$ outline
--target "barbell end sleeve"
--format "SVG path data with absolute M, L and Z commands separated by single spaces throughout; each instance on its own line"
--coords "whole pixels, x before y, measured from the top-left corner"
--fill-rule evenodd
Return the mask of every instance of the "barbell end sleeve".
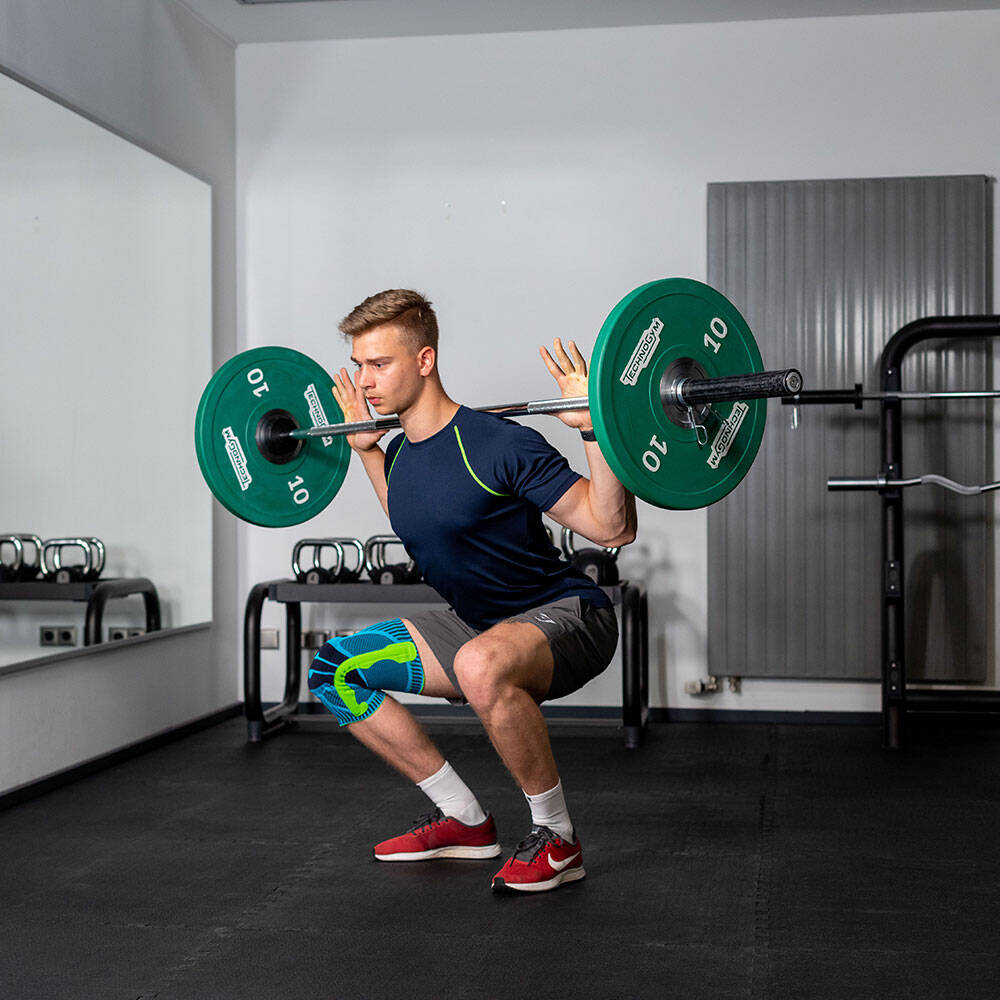
M 795 394 L 801 391 L 803 386 L 803 378 L 801 373 L 798 369 L 791 368 L 786 371 L 785 378 L 785 395 L 791 394 Z
M 827 487 L 829 491 L 883 491 L 891 489 L 898 489 L 922 485 L 929 481 L 938 481 L 942 477 L 921 477 L 909 479 L 889 479 L 883 475 L 871 477 L 829 477 L 827 481 Z
M 800 392 L 803 382 L 801 374 L 796 368 L 743 374 L 702 379 L 686 378 L 677 383 L 669 394 L 674 397 L 663 401 L 684 407 L 730 401 L 784 397 Z
M 839 491 L 876 491 L 884 488 L 886 484 L 884 477 L 855 477 L 829 477 L 827 481 L 827 489 L 832 492 Z

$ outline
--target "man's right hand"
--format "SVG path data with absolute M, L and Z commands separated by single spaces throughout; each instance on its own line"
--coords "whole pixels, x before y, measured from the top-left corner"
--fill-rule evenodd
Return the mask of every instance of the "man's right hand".
M 363 391 L 359 388 L 346 369 L 342 368 L 339 372 L 333 374 L 332 394 L 343 413 L 344 422 L 358 422 L 373 419 Z M 345 435 L 349 446 L 354 450 L 360 453 L 369 451 L 376 447 L 387 430 Z

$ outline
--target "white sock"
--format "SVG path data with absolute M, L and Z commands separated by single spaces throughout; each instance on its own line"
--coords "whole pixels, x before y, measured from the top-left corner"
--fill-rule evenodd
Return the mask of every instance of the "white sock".
M 416 784 L 446 816 L 454 818 L 467 825 L 474 826 L 481 824 L 486 818 L 486 814 L 471 791 L 447 760 L 440 770 Z
M 534 826 L 545 826 L 565 841 L 572 843 L 575 838 L 573 826 L 569 816 L 561 782 L 560 780 L 553 788 L 536 795 L 525 794 L 531 810 L 532 822 Z

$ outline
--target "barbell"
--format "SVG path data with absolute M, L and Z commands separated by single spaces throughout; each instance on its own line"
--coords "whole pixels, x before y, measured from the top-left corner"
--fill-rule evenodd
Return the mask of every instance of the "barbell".
M 803 388 L 798 370 L 764 371 L 758 346 L 743 316 L 719 291 L 692 279 L 670 278 L 643 284 L 616 304 L 601 328 L 591 356 L 587 396 L 476 407 L 508 417 L 590 408 L 599 450 L 620 482 L 638 497 L 661 508 L 690 509 L 708 506 L 729 494 L 744 479 L 759 450 L 765 423 L 767 398 L 793 395 Z M 261 526 L 278 527 L 299 524 L 319 514 L 334 499 L 346 476 L 350 452 L 344 435 L 401 426 L 396 416 L 346 423 L 332 395 L 333 380 L 318 363 L 301 353 L 283 346 L 251 348 L 224 363 L 210 380 L 200 400 L 195 423 L 196 454 L 206 483 L 220 503 L 239 518 Z
M 948 390 L 926 391 L 864 391 L 862 383 L 855 383 L 853 389 L 827 389 L 802 392 L 791 394 L 782 399 L 782 404 L 797 407 L 802 404 L 813 405 L 852 404 L 856 410 L 862 410 L 864 402 L 871 401 L 889 402 L 900 401 L 928 401 L 946 399 L 993 399 L 1000 398 L 1000 390 Z

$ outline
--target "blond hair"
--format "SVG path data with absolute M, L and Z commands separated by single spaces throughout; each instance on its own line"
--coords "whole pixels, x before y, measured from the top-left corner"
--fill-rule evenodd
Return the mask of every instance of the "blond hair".
M 353 337 L 381 325 L 392 323 L 401 328 L 406 346 L 415 352 L 428 346 L 437 350 L 438 334 L 437 318 L 430 301 L 418 292 L 404 289 L 389 289 L 370 296 L 352 310 L 339 324 L 339 328 L 344 335 Z

